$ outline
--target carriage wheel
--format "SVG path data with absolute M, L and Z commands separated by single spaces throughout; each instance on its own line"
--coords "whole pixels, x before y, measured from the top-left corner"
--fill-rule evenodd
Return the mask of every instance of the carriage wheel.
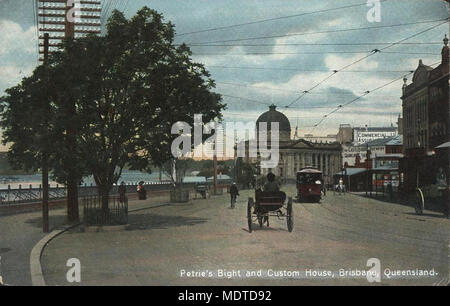
M 294 224 L 293 213 L 292 203 L 292 199 L 293 198 L 289 197 L 287 205 L 287 213 L 286 217 L 288 230 L 290 232 L 292 232 Z
M 416 191 L 415 200 L 415 210 L 418 215 L 422 215 L 423 214 L 424 206 L 424 198 L 422 190 L 419 187 Z
M 253 205 L 253 198 L 249 198 L 248 200 L 247 215 L 248 223 L 248 227 L 250 234 L 252 231 L 252 216 L 251 209 Z

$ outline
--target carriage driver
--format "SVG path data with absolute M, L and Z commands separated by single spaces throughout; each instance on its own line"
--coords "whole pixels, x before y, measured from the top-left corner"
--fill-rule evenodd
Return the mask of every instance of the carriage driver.
M 280 192 L 280 188 L 278 184 L 275 181 L 275 175 L 271 172 L 267 174 L 267 181 L 264 186 L 264 191 L 267 192 Z M 281 192 L 283 195 L 283 202 L 284 202 L 286 198 L 286 194 L 285 193 L 281 191 Z
M 264 191 L 271 192 L 276 192 L 280 190 L 279 186 L 275 181 L 275 175 L 271 172 L 267 174 L 267 181 L 264 186 Z

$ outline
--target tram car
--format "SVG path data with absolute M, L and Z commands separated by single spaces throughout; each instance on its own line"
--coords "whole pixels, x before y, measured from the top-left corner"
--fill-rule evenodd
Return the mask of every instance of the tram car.
M 321 194 L 323 186 L 323 177 L 322 173 L 318 168 L 308 167 L 304 168 L 298 172 L 296 177 L 297 201 L 302 202 L 320 202 L 321 198 Z

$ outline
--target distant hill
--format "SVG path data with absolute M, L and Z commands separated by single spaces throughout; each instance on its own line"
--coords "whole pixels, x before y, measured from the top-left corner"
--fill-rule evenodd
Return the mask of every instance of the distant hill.
M 16 170 L 12 169 L 12 168 L 8 162 L 7 157 L 7 153 L 5 152 L 0 152 L 0 175 L 12 175 L 31 174 L 26 172 L 22 170 Z

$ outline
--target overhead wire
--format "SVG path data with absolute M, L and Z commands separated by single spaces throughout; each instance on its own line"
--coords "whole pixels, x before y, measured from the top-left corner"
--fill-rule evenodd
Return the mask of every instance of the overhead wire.
M 302 13 L 285 16 L 276 17 L 265 19 L 237 24 L 206 29 L 188 32 L 175 35 L 176 36 L 182 36 L 201 33 L 221 30 L 234 28 L 238 27 L 251 25 L 263 23 L 267 22 L 298 17 L 315 14 L 333 11 L 344 9 L 357 7 L 362 6 L 366 6 L 368 2 L 363 2 L 365 3 L 361 3 L 339 7 L 325 9 Z M 387 0 L 381 0 L 379 3 L 389 1 Z
M 321 80 L 308 90 L 304 91 L 300 96 L 284 107 L 288 108 L 305 96 L 306 94 L 314 89 L 329 79 L 337 73 L 350 67 L 374 55 L 394 46 L 400 43 L 429 31 L 448 22 L 448 18 L 443 22 L 437 24 L 420 31 L 398 41 L 381 48 L 372 50 L 370 53 L 344 66 L 339 69 L 332 71 L 334 72 Z
M 415 72 L 410 72 L 406 74 L 389 81 L 389 82 L 383 84 L 371 90 L 368 90 L 361 95 L 345 103 L 339 105 L 334 109 L 330 112 L 324 115 L 320 121 L 314 125 L 312 131 L 311 129 L 311 133 L 315 128 L 321 124 L 327 119 L 329 118 L 329 116 L 337 112 L 347 106 L 354 103 L 355 102 L 372 93 L 390 85 L 395 82 L 400 80 L 413 73 Z M 432 64 L 429 66 L 434 66 L 441 63 L 437 62 Z
M 447 22 L 448 18 L 441 19 L 437 19 L 431 20 L 403 23 L 387 25 L 383 25 L 366 27 L 359 27 L 342 29 L 317 31 L 294 33 L 289 33 L 276 35 L 266 36 L 261 36 L 251 37 L 236 39 L 218 40 L 214 41 L 198 42 L 187 42 L 186 44 L 192 45 L 195 44 L 212 44 L 217 43 L 236 42 L 241 41 L 256 40 L 277 38 L 308 35 L 333 33 L 353 31 L 368 30 L 384 28 L 388 28 L 413 25 L 427 23 L 432 23 L 446 20 Z

